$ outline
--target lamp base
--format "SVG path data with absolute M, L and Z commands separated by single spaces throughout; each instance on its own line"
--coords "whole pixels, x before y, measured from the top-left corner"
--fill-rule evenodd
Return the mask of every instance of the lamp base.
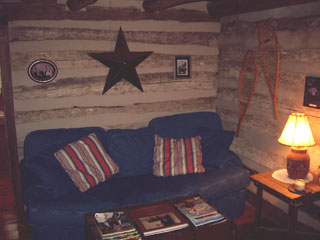
M 291 147 L 291 150 L 287 157 L 287 166 L 288 176 L 293 179 L 304 179 L 307 175 L 309 171 L 310 163 L 310 157 L 306 149 L 301 150 L 293 149 Z

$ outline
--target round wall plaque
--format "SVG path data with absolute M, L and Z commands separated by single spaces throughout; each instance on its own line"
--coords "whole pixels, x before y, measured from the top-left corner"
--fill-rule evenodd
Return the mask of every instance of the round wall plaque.
M 39 59 L 41 60 L 37 60 L 30 64 L 30 65 L 28 69 L 28 74 L 30 78 L 36 82 L 41 83 L 46 83 L 51 81 L 57 76 L 58 72 L 57 66 L 51 61 L 43 59 Z

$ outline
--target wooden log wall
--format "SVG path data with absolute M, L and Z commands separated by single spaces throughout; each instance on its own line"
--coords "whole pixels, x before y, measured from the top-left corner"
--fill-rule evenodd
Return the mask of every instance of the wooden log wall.
M 279 39 L 281 52 L 278 94 L 278 101 L 279 119 L 275 120 L 272 112 L 273 108 L 271 98 L 262 72 L 261 67 L 256 92 L 243 122 L 239 138 L 235 139 L 232 148 L 251 166 L 261 165 L 269 169 L 276 169 L 285 167 L 287 153 L 290 149 L 281 145 L 277 142 L 290 113 L 295 111 L 303 112 L 308 115 L 312 130 L 315 136 L 315 140 L 320 144 L 320 110 L 303 106 L 304 89 L 306 76 L 320 76 L 320 28 L 320 17 L 319 13 L 296 17 L 297 8 L 305 8 L 306 14 L 312 8 L 320 9 L 319 3 L 316 4 L 308 4 L 289 8 L 283 11 L 285 16 L 277 18 L 270 17 L 279 9 L 250 14 L 242 15 L 242 19 L 235 20 L 235 17 L 226 18 L 222 20 L 219 50 L 219 81 L 217 105 L 217 111 L 222 117 L 226 128 L 235 130 L 238 122 L 238 79 L 243 57 L 247 50 L 253 50 L 257 52 L 257 25 L 259 21 L 266 20 L 273 26 Z M 319 147 L 309 148 L 309 152 L 315 154 L 311 158 L 314 165 L 320 165 L 319 152 Z
M 240 155 L 245 164 L 249 167 L 261 172 L 266 170 L 286 168 L 286 157 L 289 151 L 289 147 L 283 146 L 277 142 L 290 113 L 297 111 L 307 113 L 317 146 L 308 149 L 311 159 L 311 172 L 317 177 L 317 169 L 320 164 L 320 109 L 304 107 L 303 102 L 306 76 L 320 76 L 320 16 L 318 11 L 320 7 L 320 3 L 313 3 L 294 7 L 277 9 L 222 18 L 221 23 L 219 50 L 219 76 L 217 100 L 217 111 L 222 118 L 224 127 L 231 130 L 236 130 L 238 121 L 238 80 L 243 58 L 247 50 L 258 50 L 258 42 L 257 25 L 259 21 L 266 20 L 272 25 L 276 32 L 280 43 L 281 54 L 280 59 L 280 71 L 278 93 L 278 102 L 279 120 L 274 120 L 272 101 L 261 68 L 255 94 L 243 122 L 239 137 L 234 140 L 231 148 Z M 310 221 L 310 217 L 303 213 L 299 213 L 299 218 L 305 217 L 304 221 L 311 222 L 313 227 L 319 228 L 319 222 L 315 223 Z M 269 200 L 276 205 L 281 205 L 278 200 Z M 284 211 L 287 211 L 287 206 L 284 206 Z M 260 62 L 257 57 L 259 67 Z
M 78 12 L 70 12 L 63 0 L 30 1 L 24 0 L 18 3 L 8 5 L 10 16 L 9 28 L 16 121 L 20 160 L 23 156 L 23 140 L 29 132 L 39 129 L 81 127 L 88 126 L 100 126 L 104 128 L 136 128 L 145 126 L 154 117 L 184 112 L 201 111 L 215 111 L 216 107 L 218 60 L 218 41 L 220 29 L 220 23 L 212 21 L 208 15 L 204 3 L 189 4 L 186 8 L 176 8 L 153 14 L 146 14 L 142 7 L 143 0 L 103 0 Z M 143 94 L 127 81 L 122 80 L 105 94 L 101 95 L 109 69 L 86 54 L 90 52 L 114 51 L 117 35 L 121 25 L 131 51 L 151 51 L 155 52 L 136 68 L 144 90 Z M 58 76 L 52 82 L 39 84 L 31 80 L 27 73 L 29 64 L 38 59 L 47 59 L 52 61 L 58 66 Z M 174 78 L 174 58 L 178 55 L 191 55 L 191 78 L 179 79 Z M 18 14 L 20 8 L 28 9 Z

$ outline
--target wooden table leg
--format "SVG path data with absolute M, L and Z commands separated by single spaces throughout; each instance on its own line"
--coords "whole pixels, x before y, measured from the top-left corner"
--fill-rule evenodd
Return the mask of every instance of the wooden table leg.
M 259 186 L 257 186 L 257 192 L 256 207 L 255 224 L 256 228 L 260 226 L 261 224 L 261 217 L 262 207 L 263 197 L 262 199 L 263 195 L 263 189 Z
M 295 236 L 295 227 L 297 219 L 298 213 L 298 208 L 292 204 L 289 204 L 289 208 L 288 231 L 288 238 L 289 240 L 293 240 Z

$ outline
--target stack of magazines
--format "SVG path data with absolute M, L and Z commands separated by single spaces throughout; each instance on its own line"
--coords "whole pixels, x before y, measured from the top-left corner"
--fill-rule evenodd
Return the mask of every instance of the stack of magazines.
M 205 224 L 212 223 L 210 224 L 217 223 L 221 223 L 226 221 L 225 217 L 221 214 L 213 207 L 206 202 L 201 198 L 197 196 L 183 201 L 175 204 L 176 207 L 197 227 Z
M 118 240 L 122 239 L 133 240 L 141 240 L 141 237 L 137 230 L 128 217 L 125 212 L 119 211 L 117 212 L 111 212 L 95 213 L 95 218 L 97 227 L 103 240 Z

